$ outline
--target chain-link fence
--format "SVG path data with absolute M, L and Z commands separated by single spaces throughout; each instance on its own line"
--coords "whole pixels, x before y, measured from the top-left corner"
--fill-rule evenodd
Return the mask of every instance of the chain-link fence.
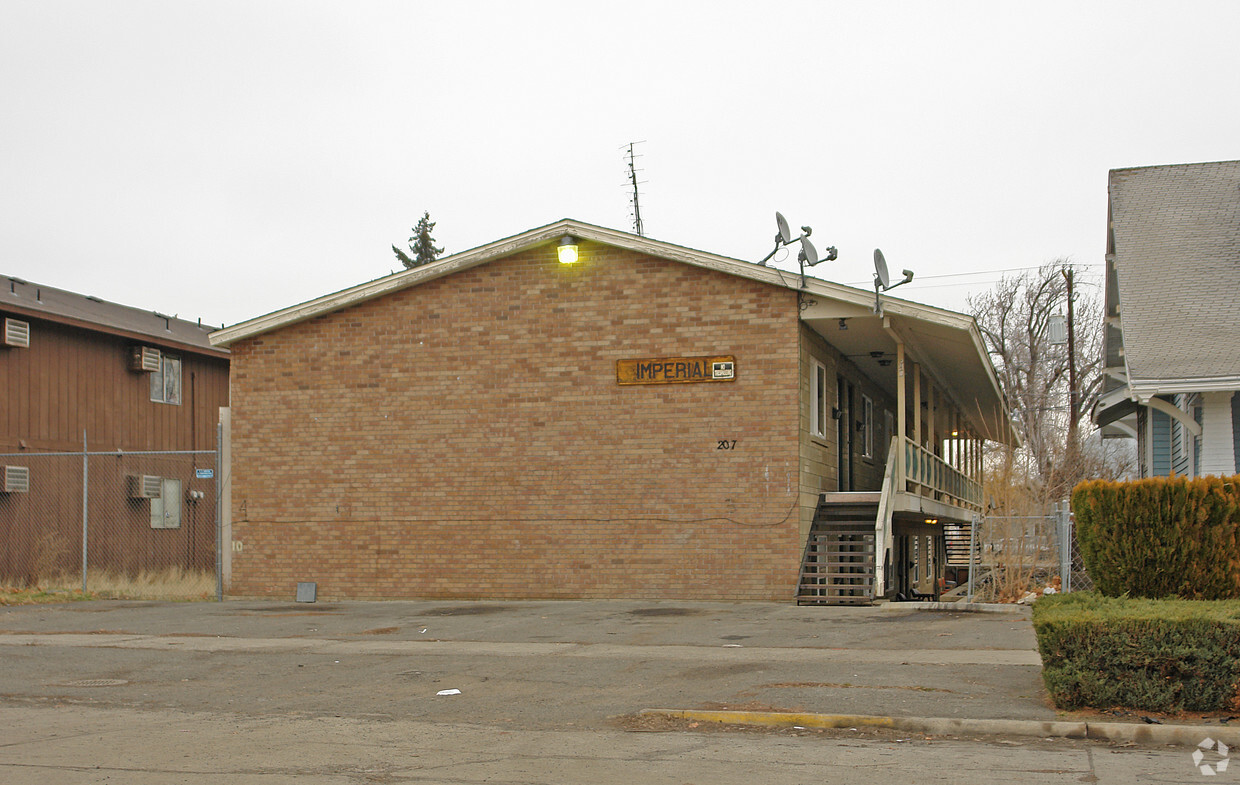
M 1049 589 L 1059 592 L 1091 590 L 1094 586 L 1085 569 L 1075 534 L 1075 522 L 1067 501 L 1056 505 L 1048 514 L 1037 516 L 988 516 L 977 521 L 972 531 L 969 577 L 967 596 L 982 601 L 1017 601 L 1031 593 L 1042 593 Z
M 217 495 L 218 455 L 213 451 L 2 453 L 0 454 L 5 492 L 0 492 L 0 585 L 79 588 L 105 596 L 181 599 L 219 596 Z

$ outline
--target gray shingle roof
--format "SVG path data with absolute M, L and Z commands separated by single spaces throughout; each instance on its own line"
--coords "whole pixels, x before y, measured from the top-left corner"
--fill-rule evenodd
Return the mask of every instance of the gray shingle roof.
M 51 321 L 98 327 L 105 332 L 114 332 L 148 339 L 155 345 L 173 345 L 181 348 L 196 349 L 208 354 L 226 354 L 209 343 L 208 337 L 213 327 L 99 299 L 12 277 L 0 279 L 3 286 L 0 296 L 0 313 L 47 318 Z
M 1114 267 L 1117 275 L 1125 356 L 1131 382 L 1240 377 L 1240 160 L 1111 170 L 1109 186 L 1114 244 Z

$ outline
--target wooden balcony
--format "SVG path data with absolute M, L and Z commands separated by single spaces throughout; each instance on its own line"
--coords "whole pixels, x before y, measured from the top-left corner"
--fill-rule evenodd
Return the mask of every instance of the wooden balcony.
M 901 461 L 897 461 L 895 489 L 960 509 L 955 511 L 958 516 L 982 511 L 983 499 L 981 483 L 906 437 L 902 445 Z

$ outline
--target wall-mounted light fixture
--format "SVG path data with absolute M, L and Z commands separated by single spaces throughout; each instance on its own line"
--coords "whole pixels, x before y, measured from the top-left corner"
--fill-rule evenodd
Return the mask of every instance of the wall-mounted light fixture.
M 843 331 L 849 329 L 847 323 L 847 318 L 840 318 L 838 322 L 838 329 Z
M 579 260 L 578 246 L 577 238 L 567 235 L 561 239 L 557 248 L 558 259 L 561 264 L 574 264 Z

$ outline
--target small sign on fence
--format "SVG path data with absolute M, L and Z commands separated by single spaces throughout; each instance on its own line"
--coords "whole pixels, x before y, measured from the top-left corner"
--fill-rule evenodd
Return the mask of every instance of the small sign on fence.
M 198 468 L 196 471 L 196 479 L 212 479 L 214 475 L 214 470 L 210 468 Z

